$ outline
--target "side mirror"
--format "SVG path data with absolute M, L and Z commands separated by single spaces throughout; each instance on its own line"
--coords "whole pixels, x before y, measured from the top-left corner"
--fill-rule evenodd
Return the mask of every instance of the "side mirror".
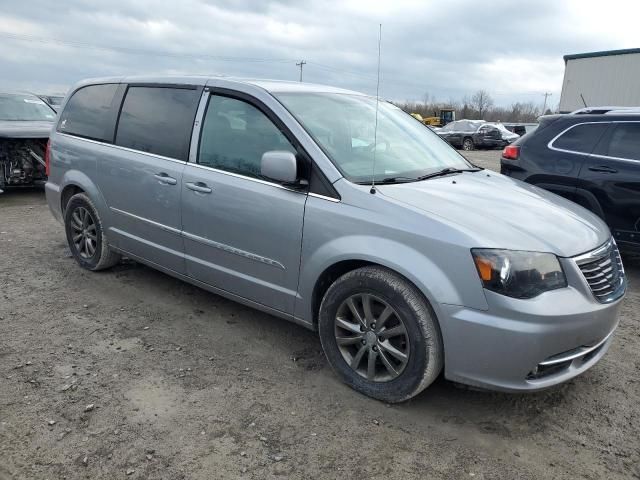
M 297 179 L 297 165 L 296 156 L 292 153 L 288 151 L 283 151 L 275 150 L 266 152 L 262 155 L 261 162 L 261 175 L 267 178 L 284 183 L 294 183 Z

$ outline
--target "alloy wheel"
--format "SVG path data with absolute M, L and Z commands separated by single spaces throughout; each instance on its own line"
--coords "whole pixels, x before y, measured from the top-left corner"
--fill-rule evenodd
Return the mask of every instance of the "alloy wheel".
M 71 216 L 72 241 L 79 255 L 85 259 L 89 259 L 93 257 L 96 251 L 97 241 L 97 233 L 95 220 L 87 208 L 79 206 L 75 208 Z
M 402 372 L 406 366 L 410 355 L 410 344 L 406 325 L 393 307 L 379 297 L 369 293 L 358 293 L 347 298 L 339 307 L 335 319 L 334 335 L 339 350 L 346 363 L 359 375 L 370 381 L 379 382 L 386 382 L 397 378 Z

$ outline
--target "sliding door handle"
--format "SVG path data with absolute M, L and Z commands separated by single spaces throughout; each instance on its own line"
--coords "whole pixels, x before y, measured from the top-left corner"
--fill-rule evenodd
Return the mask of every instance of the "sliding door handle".
M 154 178 L 158 180 L 161 183 L 169 185 L 176 185 L 178 180 L 172 177 L 171 177 L 167 174 L 164 172 L 160 172 L 162 173 L 154 174 Z

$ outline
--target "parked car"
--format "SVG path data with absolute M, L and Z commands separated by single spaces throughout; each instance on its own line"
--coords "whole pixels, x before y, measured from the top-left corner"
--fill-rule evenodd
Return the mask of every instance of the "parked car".
M 64 100 L 64 96 L 62 95 L 38 95 L 42 100 L 46 102 L 49 106 L 57 112 L 61 106 Z
M 460 120 L 448 124 L 435 132 L 454 147 L 466 150 L 473 150 L 477 148 L 501 148 L 515 141 L 519 136 L 514 133 L 509 131 L 500 124 L 486 122 L 482 120 Z
M 600 218 L 580 206 L 535 187 L 474 167 L 437 135 L 391 104 L 382 101 L 376 116 L 376 98 L 340 89 L 297 83 L 194 77 L 122 77 L 81 83 L 74 88 L 51 135 L 46 199 L 54 216 L 63 222 L 71 253 L 82 268 L 100 270 L 115 265 L 122 254 L 200 287 L 319 331 L 320 341 L 331 366 L 343 381 L 364 394 L 393 403 L 411 398 L 434 381 L 443 368 L 447 379 L 478 386 L 513 392 L 539 390 L 565 381 L 592 367 L 611 344 L 626 283 L 622 265 L 608 228 Z M 608 275 L 604 287 L 591 283 L 605 261 Z
M 537 128 L 538 124 L 536 123 L 503 123 L 502 125 L 509 131 L 520 136 L 526 135 L 524 134 L 531 132 Z
M 546 116 L 541 118 L 540 127 L 504 150 L 501 161 L 501 172 L 506 175 L 539 186 L 571 200 L 590 210 L 606 221 L 621 249 L 640 250 L 640 109 L 620 109 L 610 107 L 597 110 L 591 109 L 574 114 Z
M 56 113 L 38 97 L 30 94 L 8 93 L 0 93 L 0 194 L 6 187 L 36 185 L 43 185 L 46 180 L 45 163 L 45 147 Z

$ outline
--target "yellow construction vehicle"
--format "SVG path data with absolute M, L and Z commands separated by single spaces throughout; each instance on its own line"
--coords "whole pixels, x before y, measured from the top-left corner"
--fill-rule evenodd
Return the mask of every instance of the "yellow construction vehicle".
M 442 127 L 449 123 L 455 121 L 455 109 L 451 108 L 441 108 L 439 112 L 434 111 L 434 116 L 428 117 L 423 117 L 417 113 L 411 113 L 412 116 L 422 123 L 427 126 L 438 127 Z

